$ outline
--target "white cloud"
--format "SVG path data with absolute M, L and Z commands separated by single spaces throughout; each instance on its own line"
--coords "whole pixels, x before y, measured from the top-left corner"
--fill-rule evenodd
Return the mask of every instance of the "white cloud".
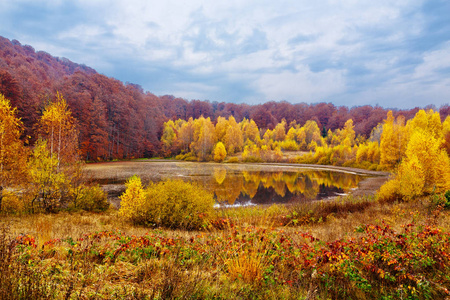
M 217 88 L 209 85 L 200 83 L 184 82 L 179 82 L 174 85 L 174 89 L 172 92 L 172 94 L 182 98 L 191 99 L 196 99 L 201 100 L 208 99 L 208 95 L 214 94 L 217 92 Z
M 21 11 L 29 19 L 29 13 L 23 8 L 32 3 L 47 8 L 32 16 L 35 25 L 40 22 L 54 26 L 52 13 L 61 14 L 61 21 L 68 14 L 72 27 L 54 28 L 45 35 L 16 31 L 14 38 L 21 37 L 35 48 L 91 66 L 103 73 L 127 81 L 123 74 L 131 74 L 133 67 L 152 72 L 148 77 L 157 78 L 163 88 L 173 88 L 172 93 L 182 97 L 202 99 L 223 96 L 226 102 L 227 89 L 233 88 L 237 82 L 249 94 L 242 96 L 249 101 L 253 99 L 304 101 L 319 101 L 323 99 L 346 101 L 357 104 L 375 103 L 399 97 L 418 100 L 419 96 L 435 101 L 448 91 L 448 73 L 443 72 L 450 67 L 450 42 L 431 51 L 415 49 L 427 35 L 427 22 L 430 18 L 421 8 L 424 0 L 375 1 L 341 0 L 307 1 L 282 0 L 278 1 L 260 0 L 220 0 L 216 1 L 190 0 L 149 1 L 145 0 L 80 0 L 72 2 L 19 0 L 0 2 L 0 16 L 5 28 L 16 28 L 12 24 L 22 24 L 19 14 L 8 18 L 9 12 Z M 70 9 L 74 8 L 78 17 Z M 248 92 L 244 87 L 248 83 Z
M 287 71 L 277 74 L 265 74 L 260 77 L 255 84 L 258 90 L 260 90 L 266 100 L 287 100 L 293 102 L 297 102 L 310 101 L 315 102 L 322 101 L 334 94 L 340 93 L 345 90 L 345 79 L 342 71 L 334 71 L 328 70 L 317 73 L 313 73 L 304 67 L 299 71 L 295 73 Z
M 442 70 L 447 69 L 447 76 L 450 75 L 450 42 L 447 42 L 443 47 L 437 50 L 432 51 L 425 53 L 423 59 L 423 63 L 417 66 L 413 75 L 412 78 L 416 80 L 422 80 L 429 81 L 433 80 L 439 81 L 445 78 L 441 72 Z

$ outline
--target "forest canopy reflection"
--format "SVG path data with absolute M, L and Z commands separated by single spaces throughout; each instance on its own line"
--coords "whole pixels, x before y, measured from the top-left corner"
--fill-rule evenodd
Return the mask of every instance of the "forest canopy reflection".
M 340 193 L 344 193 L 356 187 L 363 176 L 349 173 L 337 172 L 325 170 L 279 171 L 274 172 L 268 171 L 241 171 L 229 169 L 220 166 L 214 168 L 212 176 L 192 176 L 191 180 L 199 183 L 215 194 L 218 203 L 231 205 L 238 204 L 244 204 L 250 202 L 255 204 L 287 203 L 300 201 L 321 199 L 336 195 Z

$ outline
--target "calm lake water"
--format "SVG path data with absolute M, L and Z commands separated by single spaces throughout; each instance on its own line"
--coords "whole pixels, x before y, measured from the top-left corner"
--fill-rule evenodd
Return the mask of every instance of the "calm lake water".
M 293 203 L 301 201 L 309 201 L 318 200 L 345 194 L 358 187 L 358 183 L 367 176 L 356 173 L 332 170 L 325 168 L 303 168 L 290 165 L 244 164 L 226 164 L 158 161 L 135 161 L 131 162 L 117 162 L 90 164 L 86 167 L 93 180 L 101 184 L 114 202 L 118 203 L 118 197 L 125 189 L 124 182 L 133 175 L 139 175 L 144 183 L 169 179 L 179 179 L 198 183 L 215 194 L 218 206 L 234 205 L 252 205 L 282 203 Z

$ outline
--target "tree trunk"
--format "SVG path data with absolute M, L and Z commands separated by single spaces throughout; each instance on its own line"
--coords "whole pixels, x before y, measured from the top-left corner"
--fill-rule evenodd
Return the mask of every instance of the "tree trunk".
M 0 185 L 0 213 L 2 209 L 2 205 L 3 191 L 3 186 Z

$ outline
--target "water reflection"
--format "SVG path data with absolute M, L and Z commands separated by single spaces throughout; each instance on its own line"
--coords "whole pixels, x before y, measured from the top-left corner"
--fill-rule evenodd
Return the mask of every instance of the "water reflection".
M 313 200 L 325 198 L 349 191 L 351 189 L 356 188 L 362 176 L 354 174 L 324 170 L 282 171 L 277 172 L 259 171 L 240 171 L 229 169 L 225 167 L 214 167 L 213 176 L 193 176 L 190 180 L 200 183 L 215 194 L 218 203 L 231 205 L 248 203 L 249 202 L 256 204 L 286 203 L 307 200 Z
M 125 191 L 125 180 L 134 175 L 140 176 L 145 184 L 174 178 L 197 182 L 215 194 L 218 203 L 222 203 L 243 205 L 250 202 L 254 204 L 288 203 L 321 199 L 347 192 L 352 189 L 357 187 L 363 176 L 352 173 L 339 172 L 325 169 L 309 169 L 291 166 L 246 164 L 224 164 L 224 165 L 205 163 L 173 162 L 116 162 L 90 165 L 92 180 L 100 184 L 108 193 L 110 200 L 119 205 L 120 199 L 117 197 Z

